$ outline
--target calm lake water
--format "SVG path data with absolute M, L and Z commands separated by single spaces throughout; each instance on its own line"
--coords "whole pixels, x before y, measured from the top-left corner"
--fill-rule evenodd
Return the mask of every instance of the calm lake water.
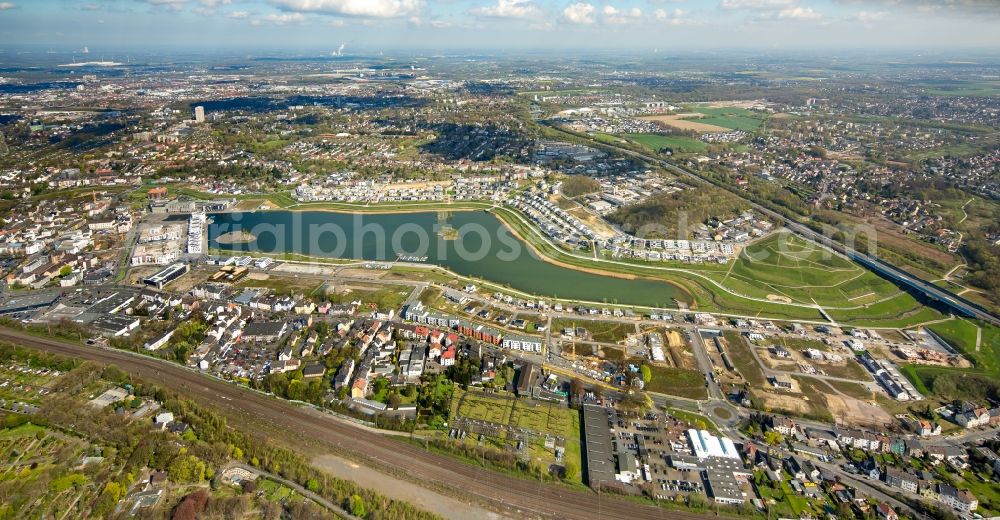
M 599 275 L 553 265 L 540 259 L 493 215 L 482 211 L 434 212 L 379 214 L 356 214 L 319 211 L 261 211 L 248 213 L 223 213 L 211 215 L 208 235 L 210 247 L 224 250 L 275 253 L 291 252 L 320 257 L 372 260 L 396 260 L 399 256 L 412 257 L 441 266 L 460 274 L 484 279 L 535 295 L 601 302 L 673 307 L 673 297 L 683 297 L 677 287 L 664 282 L 645 279 L 628 280 Z M 223 233 L 247 230 L 257 238 L 251 243 L 220 244 L 217 239 Z M 449 228 L 457 231 L 457 239 L 448 240 L 449 233 L 440 231 Z

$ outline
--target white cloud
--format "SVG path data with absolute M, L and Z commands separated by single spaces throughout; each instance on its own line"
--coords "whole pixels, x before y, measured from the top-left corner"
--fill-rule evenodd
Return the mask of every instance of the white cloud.
M 596 9 L 594 5 L 580 2 L 567 6 L 563 11 L 563 15 L 565 19 L 572 23 L 589 25 L 595 22 L 594 16 Z
M 0 10 L 9 10 L 17 8 L 17 5 L 13 3 L 9 2 L 0 2 Z
M 621 10 L 610 5 L 604 6 L 603 13 L 607 23 L 619 25 L 628 23 L 639 20 L 641 19 L 643 14 L 640 8 L 634 7 L 630 9 Z
M 776 16 L 778 19 L 795 20 L 818 20 L 822 19 L 822 15 L 811 8 L 797 7 L 783 9 L 778 12 Z
M 229 18 L 236 19 L 244 19 L 249 17 L 250 13 L 246 11 L 234 11 L 228 12 L 225 16 Z
M 101 8 L 99 5 L 92 3 L 88 3 L 90 4 L 84 4 L 80 6 L 81 11 L 82 10 L 89 11 L 95 11 L 100 9 Z
M 393 18 L 411 15 L 419 11 L 423 4 L 423 0 L 271 0 L 272 4 L 283 10 L 297 12 L 312 12 L 324 14 L 370 18 Z
M 688 23 L 689 21 L 686 17 L 688 12 L 679 8 L 677 8 L 672 11 L 668 11 L 663 9 L 658 9 L 653 12 L 653 16 L 655 20 L 667 23 L 671 25 L 680 25 Z
M 280 25 L 293 24 L 302 23 L 306 21 L 306 17 L 301 13 L 273 13 L 264 16 L 259 19 L 259 21 Z
M 796 0 L 721 0 L 720 7 L 723 9 L 735 10 L 736 9 L 772 9 L 785 7 L 789 7 L 795 4 Z
M 172 10 L 177 11 L 181 10 L 186 4 L 188 0 L 146 0 L 146 4 L 147 3 L 153 6 Z
M 533 2 L 529 0 L 498 0 L 496 5 L 478 7 L 469 10 L 469 13 L 477 17 L 494 18 L 527 19 L 541 16 L 541 9 Z
M 200 4 L 205 7 L 212 8 L 225 5 L 231 5 L 233 0 L 199 0 Z

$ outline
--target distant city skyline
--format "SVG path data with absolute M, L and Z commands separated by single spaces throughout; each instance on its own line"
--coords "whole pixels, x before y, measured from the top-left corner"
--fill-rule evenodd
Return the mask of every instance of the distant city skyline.
M 769 48 L 787 50 L 816 48 L 1000 47 L 1000 1 L 988 0 L 444 0 L 0 0 L 0 45 L 55 45 L 64 48 L 89 48 L 96 54 L 103 48 L 176 45 L 227 48 L 253 46 L 259 48 L 329 47 L 329 53 L 378 48 L 589 49 L 600 48 L 658 50 L 701 48 Z

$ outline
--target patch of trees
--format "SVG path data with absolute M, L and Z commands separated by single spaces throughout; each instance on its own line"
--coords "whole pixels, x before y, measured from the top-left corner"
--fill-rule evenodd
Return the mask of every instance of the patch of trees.
M 457 384 L 461 385 L 463 389 L 466 389 L 473 379 L 473 376 L 479 374 L 481 362 L 479 356 L 469 356 L 459 357 L 454 365 L 448 367 L 446 371 L 446 376 Z
M 193 316 L 189 319 L 180 323 L 175 329 L 170 339 L 170 346 L 177 362 L 184 363 L 187 361 L 187 355 L 205 339 L 207 331 L 207 325 L 204 320 L 204 318 L 200 313 Z
M 26 363 L 33 368 L 47 368 L 66 372 L 78 367 L 81 363 L 79 360 L 53 355 L 46 352 L 25 348 L 6 342 L 0 342 L 0 361 L 6 363 L 15 360 Z
M 578 175 L 568 176 L 562 183 L 561 190 L 566 197 L 573 198 L 600 190 L 600 183 L 596 180 L 589 177 Z
M 660 193 L 638 203 L 618 210 L 608 216 L 608 220 L 620 226 L 628 232 L 647 238 L 688 239 L 692 236 L 691 229 L 716 217 L 725 218 L 737 215 L 749 208 L 749 204 L 724 190 L 708 187 L 673 193 Z
M 935 377 L 932 382 L 931 387 L 934 394 L 946 399 L 959 401 L 966 400 L 976 402 L 981 402 L 988 399 L 995 400 L 1000 399 L 1000 384 L 986 377 L 972 374 L 950 373 L 943 373 Z
M 285 373 L 272 373 L 267 375 L 261 383 L 261 389 L 283 398 L 321 405 L 325 394 L 329 387 L 328 380 L 322 377 L 314 378 L 309 381 L 304 380 L 301 369 Z
M 968 265 L 969 274 L 966 279 L 970 283 L 990 292 L 994 300 L 1000 302 L 1000 246 L 993 245 L 983 241 L 971 240 L 964 243 L 960 250 Z
M 97 413 L 82 404 L 81 392 L 104 374 L 114 380 L 122 380 L 124 373 L 112 367 L 102 369 L 88 363 L 78 365 L 58 380 L 53 393 L 42 403 L 40 412 L 31 418 L 33 423 L 45 425 L 72 425 L 73 431 L 106 447 L 105 457 L 113 457 L 122 464 L 122 470 L 105 482 L 89 516 L 100 518 L 109 517 L 143 467 L 168 471 L 171 478 L 183 482 L 199 482 L 213 477 L 213 470 L 230 460 L 240 460 L 315 490 L 320 495 L 351 511 L 351 497 L 361 497 L 364 505 L 364 518 L 429 520 L 437 517 L 405 503 L 390 499 L 373 490 L 362 488 L 352 482 L 335 478 L 314 468 L 299 454 L 273 445 L 267 438 L 230 427 L 224 417 L 162 388 L 134 381 L 133 395 L 154 399 L 163 403 L 163 409 L 174 413 L 177 420 L 187 423 L 195 434 L 181 439 L 166 431 L 152 430 L 145 421 L 133 422 L 109 409 Z M 0 359 L 33 363 L 66 370 L 79 362 L 0 343 Z M 305 502 L 298 502 L 286 512 L 289 518 L 312 517 L 317 508 Z M 263 518 L 280 518 L 284 516 L 280 505 L 266 505 Z M 206 510 L 211 509 L 213 501 L 209 501 Z

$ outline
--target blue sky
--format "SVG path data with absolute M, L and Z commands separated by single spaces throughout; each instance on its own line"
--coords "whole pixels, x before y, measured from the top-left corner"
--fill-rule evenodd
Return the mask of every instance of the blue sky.
M 208 49 L 213 47 L 294 48 L 365 49 L 431 48 L 538 49 L 623 48 L 665 51 L 695 48 L 764 48 L 786 50 L 810 48 L 999 47 L 1000 41 L 1000 0 L 0 0 L 0 45 L 31 44 L 116 49 L 137 45 L 191 45 Z

